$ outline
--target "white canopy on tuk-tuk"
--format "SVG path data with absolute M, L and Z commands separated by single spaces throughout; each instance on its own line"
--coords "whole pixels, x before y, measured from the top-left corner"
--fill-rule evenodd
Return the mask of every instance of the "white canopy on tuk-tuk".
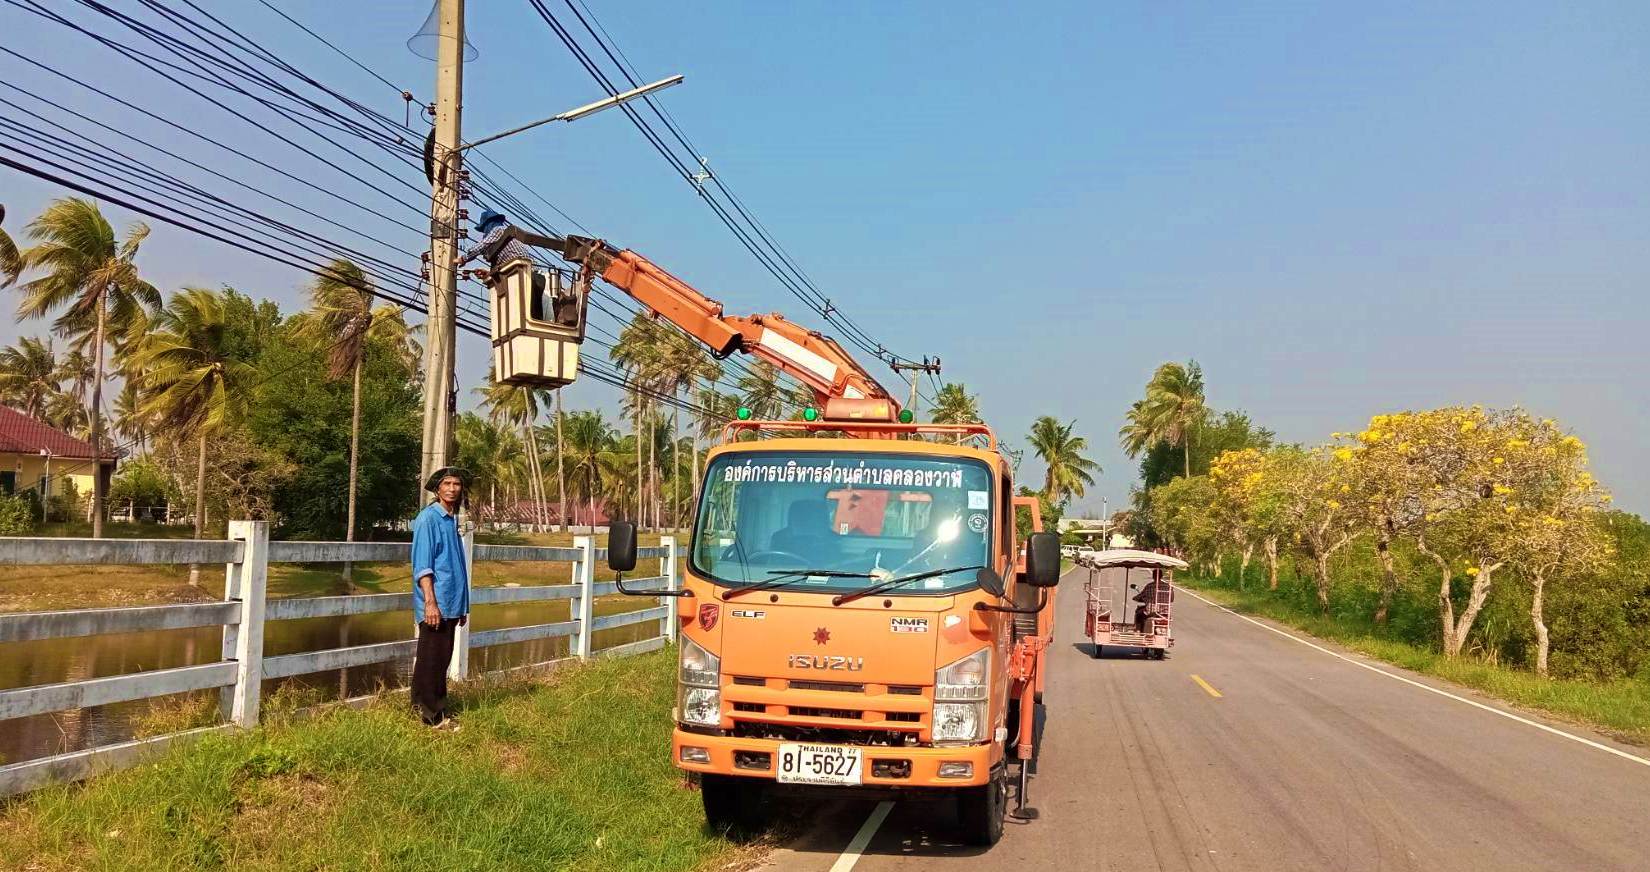
M 1161 553 L 1132 549 L 1109 549 L 1092 553 L 1079 561 L 1094 568 L 1142 568 L 1187 569 L 1188 564 L 1180 559 Z

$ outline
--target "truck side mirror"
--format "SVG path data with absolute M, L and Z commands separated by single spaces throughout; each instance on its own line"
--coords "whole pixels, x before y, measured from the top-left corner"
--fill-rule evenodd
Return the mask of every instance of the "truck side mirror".
M 628 572 L 635 568 L 637 557 L 637 529 L 635 523 L 614 521 L 610 523 L 608 543 L 608 567 L 617 572 Z
M 981 589 L 999 598 L 1003 597 L 1007 591 L 1002 577 L 992 567 L 981 567 L 976 574 L 976 582 Z
M 1026 580 L 1033 586 L 1047 588 L 1056 586 L 1060 578 L 1061 559 L 1058 534 L 1050 532 L 1037 532 L 1030 535 L 1027 542 Z

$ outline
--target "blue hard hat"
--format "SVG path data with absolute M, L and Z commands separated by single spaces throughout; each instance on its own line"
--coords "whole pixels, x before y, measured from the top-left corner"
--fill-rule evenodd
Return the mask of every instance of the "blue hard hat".
M 506 216 L 491 209 L 484 209 L 481 214 L 477 226 L 478 230 L 484 231 L 495 223 L 500 223 L 506 221 Z

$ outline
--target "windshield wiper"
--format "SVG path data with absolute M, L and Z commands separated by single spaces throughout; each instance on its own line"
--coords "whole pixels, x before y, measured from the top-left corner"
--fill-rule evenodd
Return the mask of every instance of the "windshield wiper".
M 812 577 L 845 578 L 870 578 L 875 577 L 869 573 L 819 569 L 787 569 L 785 570 L 771 570 L 767 573 L 772 577 L 731 589 L 723 593 L 722 599 L 726 601 L 745 593 L 787 585 L 797 580 Z
M 888 579 L 851 593 L 839 595 L 833 598 L 832 605 L 838 606 L 866 596 L 871 596 L 911 582 L 957 572 L 982 569 L 984 565 L 972 565 L 959 567 L 931 570 Z

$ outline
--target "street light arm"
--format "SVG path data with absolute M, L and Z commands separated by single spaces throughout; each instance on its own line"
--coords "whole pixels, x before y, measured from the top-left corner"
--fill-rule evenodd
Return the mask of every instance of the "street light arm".
M 685 78 L 679 74 L 628 91 L 622 92 L 559 114 L 530 123 L 462 145 L 458 150 L 462 152 L 554 121 L 574 121 L 629 101 L 681 83 Z

